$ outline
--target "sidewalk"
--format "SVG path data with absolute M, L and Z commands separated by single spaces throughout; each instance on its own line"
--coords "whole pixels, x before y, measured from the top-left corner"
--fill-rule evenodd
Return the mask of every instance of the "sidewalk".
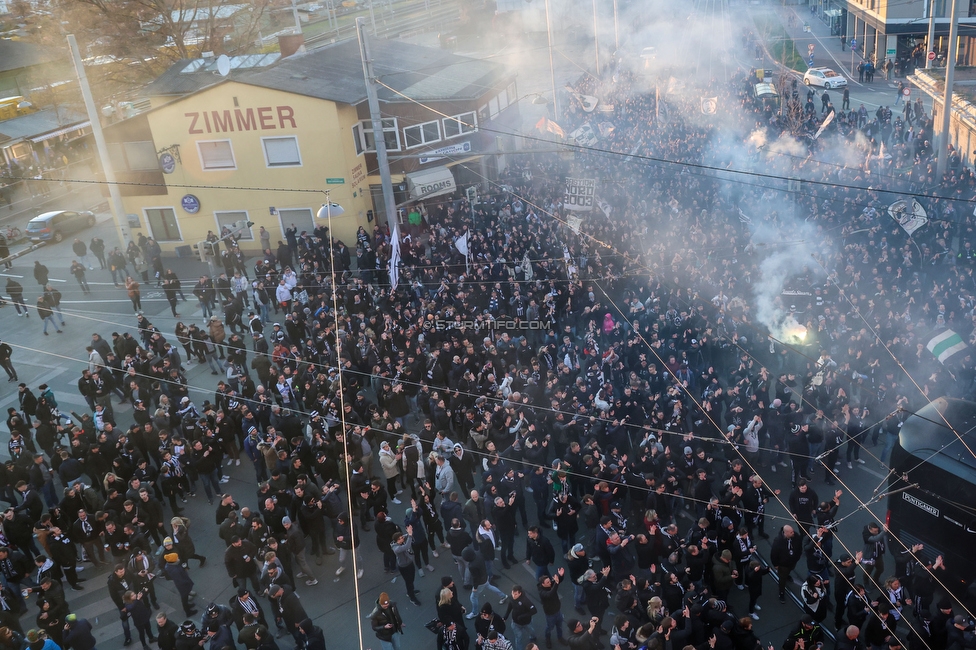
M 890 79 L 886 81 L 882 72 L 876 72 L 872 83 L 858 81 L 856 66 L 864 59 L 860 52 L 852 53 L 849 47 L 842 48 L 839 36 L 830 34 L 830 27 L 817 17 L 810 14 L 806 6 L 774 6 L 766 5 L 761 8 L 765 15 L 778 17 L 784 30 L 794 41 L 798 50 L 805 55 L 809 44 L 814 44 L 814 67 L 829 67 L 847 77 L 851 96 L 851 104 L 863 103 L 870 108 L 881 106 L 895 107 L 897 81 L 907 82 L 906 77 L 896 77 L 892 71 Z M 789 18 L 792 14 L 794 18 L 794 26 L 789 28 Z M 810 32 L 804 32 L 804 25 L 809 26 Z M 913 91 L 912 100 L 916 97 Z
M 0 207 L 0 225 L 17 227 L 23 232 L 28 222 L 34 217 L 48 211 L 61 209 L 80 210 L 92 209 L 107 200 L 101 193 L 100 186 L 88 183 L 73 183 L 54 180 L 27 180 L 8 186 L 7 191 L 14 190 L 9 197 L 11 204 Z M 89 161 L 83 161 L 69 165 L 65 170 L 55 170 L 45 175 L 47 179 L 61 175 L 65 178 L 72 178 L 82 180 L 94 180 Z

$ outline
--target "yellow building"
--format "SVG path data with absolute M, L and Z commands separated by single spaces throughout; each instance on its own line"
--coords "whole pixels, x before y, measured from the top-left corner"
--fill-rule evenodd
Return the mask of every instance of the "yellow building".
M 185 253 L 212 232 L 244 219 L 255 223 L 239 244 L 244 249 L 256 249 L 259 225 L 270 231 L 272 248 L 293 223 L 300 233 L 324 224 L 315 215 L 328 196 L 345 210 L 341 216 L 333 216 L 332 235 L 354 246 L 357 227 L 373 228 L 372 216 L 384 214 L 377 171 L 358 44 L 348 41 L 320 49 L 255 66 L 235 56 L 232 73 L 221 78 L 206 60 L 180 62 L 148 87 L 153 109 L 105 128 L 112 163 L 122 187 L 128 235 L 154 237 L 164 250 Z M 385 136 L 390 148 L 397 205 L 463 190 L 445 163 L 493 154 L 498 146 L 494 134 L 480 132 L 478 124 L 516 119 L 514 77 L 500 66 L 418 46 L 377 40 L 373 44 L 376 70 L 392 88 L 422 102 L 422 106 L 385 89 L 381 94 Z M 420 197 L 417 187 L 429 188 L 429 193 Z

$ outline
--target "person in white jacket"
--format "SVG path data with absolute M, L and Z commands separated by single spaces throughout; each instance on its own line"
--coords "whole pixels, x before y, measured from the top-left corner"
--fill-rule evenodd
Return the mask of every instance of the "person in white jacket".
M 287 314 L 290 310 L 290 304 L 292 300 L 292 292 L 286 284 L 285 280 L 281 279 L 276 290 L 276 298 L 280 306 L 281 306 Z
M 750 467 L 755 467 L 758 459 L 759 445 L 759 433 L 763 426 L 763 423 L 759 415 L 755 415 L 752 420 L 748 423 L 743 433 L 744 455 L 746 460 Z

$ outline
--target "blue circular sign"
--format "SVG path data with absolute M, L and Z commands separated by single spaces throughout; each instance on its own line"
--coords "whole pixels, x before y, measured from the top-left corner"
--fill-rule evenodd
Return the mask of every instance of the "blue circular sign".
M 188 194 L 182 197 L 181 202 L 182 209 L 189 214 L 194 214 L 199 212 L 201 206 L 200 201 L 195 195 Z
M 175 170 L 176 162 L 174 156 L 169 153 L 165 153 L 160 156 L 159 161 L 162 171 L 166 174 L 172 174 Z

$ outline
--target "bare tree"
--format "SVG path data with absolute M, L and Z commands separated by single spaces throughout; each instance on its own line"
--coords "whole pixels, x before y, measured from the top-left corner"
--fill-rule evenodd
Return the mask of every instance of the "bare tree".
M 70 61 L 63 35 L 69 31 L 77 34 L 94 93 L 102 101 L 142 86 L 158 76 L 178 60 L 196 58 L 204 51 L 232 55 L 253 52 L 260 29 L 267 26 L 273 0 L 250 0 L 243 2 L 228 0 L 52 0 L 48 10 L 37 11 L 25 0 L 17 0 L 11 9 L 17 20 L 25 26 L 28 40 L 62 52 L 64 60 Z

